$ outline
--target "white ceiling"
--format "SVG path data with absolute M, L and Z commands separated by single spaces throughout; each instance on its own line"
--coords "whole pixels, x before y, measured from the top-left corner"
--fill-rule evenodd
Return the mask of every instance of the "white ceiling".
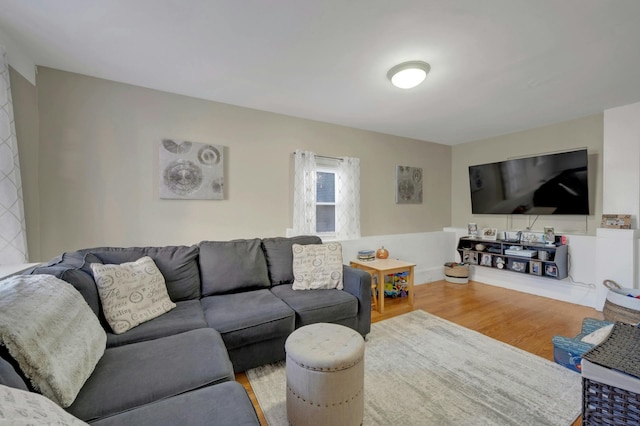
M 640 0 L 166 0 L 0 0 L 0 27 L 40 65 L 199 98 L 445 144 L 456 144 L 540 126 L 596 113 L 606 109 L 640 101 Z M 386 78 L 387 69 L 406 60 L 424 60 L 433 67 L 425 82 L 411 91 L 394 88 Z

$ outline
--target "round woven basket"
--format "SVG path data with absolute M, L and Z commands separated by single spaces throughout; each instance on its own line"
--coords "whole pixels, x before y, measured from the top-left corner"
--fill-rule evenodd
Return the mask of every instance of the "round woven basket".
M 603 310 L 604 319 L 611 322 L 619 321 L 629 324 L 636 324 L 640 323 L 640 299 L 626 295 L 638 296 L 640 293 L 639 289 L 624 288 L 620 287 L 617 283 L 611 280 L 604 280 L 603 285 L 609 289 L 605 302 Z
M 445 266 L 445 275 L 450 277 L 463 278 L 468 278 L 469 272 L 469 270 L 468 265 L 455 265 L 453 266 Z

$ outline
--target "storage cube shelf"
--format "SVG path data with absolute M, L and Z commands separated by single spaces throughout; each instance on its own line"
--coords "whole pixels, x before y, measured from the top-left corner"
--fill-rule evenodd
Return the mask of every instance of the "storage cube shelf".
M 560 280 L 568 276 L 567 262 L 568 258 L 568 246 L 558 244 L 550 245 L 525 242 L 517 242 L 498 240 L 486 240 L 475 237 L 463 237 L 459 239 L 457 248 L 463 263 L 502 270 L 506 270 L 519 273 L 524 273 L 544 278 Z

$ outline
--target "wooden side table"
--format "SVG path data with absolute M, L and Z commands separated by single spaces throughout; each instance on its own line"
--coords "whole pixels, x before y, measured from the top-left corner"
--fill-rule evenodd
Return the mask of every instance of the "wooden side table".
M 382 314 L 384 311 L 384 275 L 394 274 L 402 272 L 408 272 L 408 302 L 411 307 L 414 303 L 414 268 L 416 264 L 394 259 L 378 259 L 371 261 L 366 261 L 352 260 L 349 266 L 359 269 L 365 270 L 373 275 L 377 276 L 378 302 L 378 312 Z

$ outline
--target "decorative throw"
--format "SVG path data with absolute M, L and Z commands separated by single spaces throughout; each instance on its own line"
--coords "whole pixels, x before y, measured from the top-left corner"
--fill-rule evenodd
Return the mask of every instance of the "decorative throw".
M 35 393 L 0 385 L 0 423 L 10 425 L 52 425 L 79 426 L 87 424 L 68 413 L 51 401 L 43 396 Z
M 343 289 L 343 277 L 342 248 L 339 243 L 328 243 L 326 244 L 313 244 L 305 245 L 293 244 L 292 248 L 293 254 L 293 270 L 294 280 L 292 288 L 296 290 L 323 289 Z
M 0 282 L 0 341 L 17 362 L 24 375 L 29 378 L 34 388 L 64 408 L 71 405 L 103 354 L 106 346 L 106 335 L 96 316 L 80 293 L 71 284 L 49 275 L 19 275 Z
M 115 334 L 121 334 L 138 325 L 162 315 L 176 307 L 176 304 L 172 302 L 168 294 L 164 277 L 150 257 L 146 256 L 134 262 L 123 263 L 122 265 L 91 263 L 91 268 L 93 272 L 105 317 Z

